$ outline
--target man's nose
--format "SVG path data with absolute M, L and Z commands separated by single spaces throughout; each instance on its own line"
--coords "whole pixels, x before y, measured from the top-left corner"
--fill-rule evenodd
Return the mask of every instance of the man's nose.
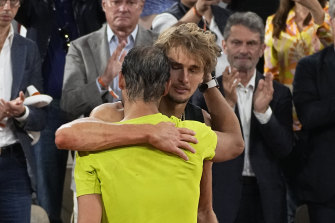
M 127 11 L 129 8 L 129 6 L 127 2 L 122 2 L 120 6 L 119 5 L 119 10 L 122 11 Z
M 179 77 L 179 81 L 185 83 L 187 83 L 189 80 L 189 73 L 187 69 L 182 69 L 184 70 L 180 73 Z
M 241 44 L 240 51 L 242 53 L 247 53 L 249 49 L 248 50 L 248 45 L 246 43 L 242 43 L 244 44 Z

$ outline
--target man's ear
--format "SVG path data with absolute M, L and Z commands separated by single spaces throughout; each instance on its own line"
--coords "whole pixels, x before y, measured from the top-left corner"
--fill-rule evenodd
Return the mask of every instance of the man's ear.
M 223 38 L 222 43 L 222 48 L 225 54 L 227 54 L 226 49 L 227 47 L 226 42 Z
M 109 4 L 105 1 L 107 0 L 102 0 L 101 5 L 104 12 L 106 12 L 106 8 L 105 10 L 106 7 L 106 4 Z
M 165 86 L 165 90 L 163 96 L 167 95 L 169 91 L 171 84 L 171 79 L 170 79 L 166 82 Z
M 122 90 L 124 90 L 126 86 L 125 80 L 123 75 L 121 71 L 119 73 L 119 88 Z

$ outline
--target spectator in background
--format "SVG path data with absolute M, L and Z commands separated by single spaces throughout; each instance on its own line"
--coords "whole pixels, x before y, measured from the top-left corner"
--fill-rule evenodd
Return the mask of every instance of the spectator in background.
M 156 15 L 163 12 L 167 9 L 171 7 L 173 3 L 177 2 L 179 0 L 146 0 L 144 6 L 140 19 L 139 24 L 143 26 L 144 28 L 148 29 L 152 28 L 151 27 L 152 22 Z
M 334 105 L 335 97 L 335 78 L 334 74 L 335 68 L 335 54 L 334 43 L 321 51 L 310 56 L 305 57 L 299 61 L 295 73 L 293 85 L 293 99 L 296 109 L 298 117 L 302 124 L 302 129 L 308 132 L 308 145 L 304 148 L 302 156 L 304 159 L 302 171 L 299 177 L 300 188 L 299 192 L 304 202 L 307 203 L 310 220 L 311 223 L 331 223 L 335 222 L 335 162 L 335 121 L 334 117 L 335 109 Z M 333 38 L 335 38 L 335 0 L 329 0 L 329 13 L 331 17 L 331 25 L 333 32 Z
M 23 103 L 25 98 L 23 93 L 29 85 L 34 85 L 38 90 L 42 92 L 43 86 L 43 81 L 41 73 L 41 63 L 38 49 L 35 43 L 22 37 L 15 33 L 11 23 L 15 16 L 20 6 L 20 0 L 1 0 L 0 3 L 0 105 L 0 206 L 0 222 L 30 223 L 31 204 L 32 200 L 31 197 L 32 189 L 35 190 L 36 168 L 35 158 L 31 147 L 32 140 L 28 135 L 27 131 L 41 131 L 45 125 L 45 109 L 38 108 L 31 106 L 25 106 Z
M 227 10 L 216 5 L 220 0 L 180 0 L 171 6 L 167 11 L 156 16 L 152 23 L 153 30 L 159 33 L 170 27 L 178 22 L 190 22 L 198 24 L 199 28 L 208 29 L 216 34 L 216 41 L 217 44 L 221 49 L 223 37 L 223 32 L 227 19 L 230 15 L 230 11 Z M 221 52 L 221 56 L 218 57 L 218 61 L 215 72 L 215 76 L 221 76 L 224 70 L 228 64 L 225 53 Z
M 243 12 L 250 11 L 254 12 L 261 17 L 264 22 L 266 21 L 267 17 L 273 14 L 278 9 L 279 3 L 280 0 L 265 0 L 267 1 L 261 0 L 221 0 L 224 2 L 228 4 L 227 9 L 231 10 L 233 12 Z M 264 70 L 264 57 L 261 57 L 257 65 L 257 70 L 261 72 L 265 71 Z
M 286 85 L 292 90 L 292 84 L 297 64 L 300 59 L 308 55 L 310 55 L 322 49 L 332 43 L 332 37 L 330 27 L 330 17 L 328 13 L 328 4 L 326 0 L 281 0 L 280 5 L 276 13 L 268 18 L 266 24 L 266 34 L 265 39 L 266 47 L 264 55 L 265 61 L 264 70 L 274 75 L 274 79 Z M 284 166 L 288 184 L 288 207 L 289 222 L 293 222 L 295 214 L 295 210 L 298 203 L 295 190 L 296 183 L 295 183 L 297 171 L 299 171 L 300 165 L 299 161 L 301 156 L 300 152 L 305 149 L 305 132 L 301 131 L 301 124 L 298 119 L 294 107 L 293 112 L 293 129 L 295 132 L 295 144 L 293 152 L 285 162 Z
M 239 118 L 245 142 L 245 152 L 234 160 L 213 164 L 213 206 L 219 222 L 232 223 L 287 223 L 285 179 L 283 177 L 280 161 L 290 153 L 292 148 L 292 99 L 289 89 L 276 81 L 272 81 L 272 74 L 267 74 L 265 76 L 256 70 L 256 65 L 264 50 L 264 25 L 262 19 L 254 12 L 233 13 L 228 19 L 224 34 L 223 48 L 227 55 L 231 67 L 230 72 L 226 72 L 218 79 L 220 90 Z M 205 103 L 201 94 L 196 93 L 192 102 L 205 109 Z
M 105 102 L 112 102 L 121 100 L 121 92 L 118 86 L 118 77 L 124 57 L 128 50 L 136 46 L 151 46 L 157 38 L 157 34 L 138 25 L 140 15 L 145 1 L 143 0 L 135 0 L 131 1 L 125 0 L 118 1 L 108 0 L 102 0 L 102 6 L 107 18 L 107 24 L 97 31 L 72 42 L 67 55 L 66 60 L 64 80 L 61 102 L 62 109 L 73 119 L 77 118 L 82 115 L 88 116 L 93 108 Z
M 268 18 L 266 24 L 266 31 L 265 42 L 266 46 L 265 53 L 265 65 L 264 70 L 274 75 L 274 79 L 286 85 L 291 89 L 297 62 L 303 57 L 314 53 L 324 48 L 332 43 L 332 37 L 330 29 L 330 17 L 328 13 L 328 4 L 326 0 L 281 0 L 280 5 L 276 13 Z
M 96 0 L 83 1 L 79 0 L 25 0 L 22 4 L 15 18 L 16 20 L 27 28 L 27 37 L 33 40 L 37 43 L 42 59 L 42 73 L 44 80 L 44 85 L 45 93 L 52 96 L 53 100 L 48 109 L 47 122 L 46 128 L 42 131 L 40 140 L 34 147 L 37 169 L 37 194 L 38 204 L 42 206 L 47 212 L 51 222 L 61 222 L 61 212 L 63 188 L 68 152 L 57 150 L 54 140 L 54 135 L 57 128 L 67 121 L 61 111 L 59 106 L 61 95 L 63 79 L 65 59 L 66 53 L 70 42 L 79 36 L 84 35 L 100 28 L 105 19 L 100 2 Z

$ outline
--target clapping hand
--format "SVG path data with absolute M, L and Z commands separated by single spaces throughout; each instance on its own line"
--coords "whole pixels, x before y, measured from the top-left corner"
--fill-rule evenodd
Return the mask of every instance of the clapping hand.
M 222 83 L 224 91 L 225 98 L 229 105 L 233 108 L 234 108 L 237 102 L 237 97 L 236 88 L 238 84 L 241 80 L 239 77 L 239 73 L 236 68 L 231 68 L 231 72 L 227 66 L 222 75 Z
M 273 75 L 270 73 L 266 73 L 264 79 L 259 80 L 257 88 L 254 94 L 253 100 L 254 106 L 254 111 L 258 112 L 259 113 L 265 113 L 268 108 L 269 104 L 271 101 L 273 97 L 273 91 L 274 93 L 273 84 Z

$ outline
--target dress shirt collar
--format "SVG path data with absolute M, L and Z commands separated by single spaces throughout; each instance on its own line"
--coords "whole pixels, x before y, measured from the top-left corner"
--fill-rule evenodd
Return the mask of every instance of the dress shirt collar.
M 14 30 L 12 25 L 10 25 L 10 27 L 8 35 L 6 39 L 7 41 L 8 39 L 9 43 L 10 48 L 11 48 L 13 41 L 14 34 Z
M 112 41 L 114 36 L 116 37 L 116 41 L 118 42 L 118 40 L 116 36 L 113 32 L 109 25 L 107 23 L 107 39 L 109 43 Z M 132 38 L 135 43 L 136 36 L 138 32 L 138 25 L 136 25 L 135 29 L 133 31 L 130 36 L 127 37 L 127 43 L 130 43 L 130 39 L 128 38 L 132 37 Z
M 239 88 L 247 88 L 251 87 L 249 88 L 255 89 L 256 75 L 257 70 L 255 69 L 253 76 L 251 78 L 246 86 L 247 87 L 244 87 L 240 82 L 238 85 Z

